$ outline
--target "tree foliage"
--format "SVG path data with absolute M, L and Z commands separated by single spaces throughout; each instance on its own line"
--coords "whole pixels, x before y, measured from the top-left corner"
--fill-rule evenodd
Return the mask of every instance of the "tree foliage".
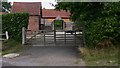
M 4 12 L 8 11 L 6 12 L 10 11 L 12 6 L 11 6 L 10 2 L 2 2 L 1 5 L 2 3 L 1 7 L 2 6 L 0 11 Z
M 95 47 L 100 44 L 105 46 L 108 41 L 113 43 L 109 44 L 111 45 L 114 44 L 116 42 L 120 42 L 120 2 L 111 2 L 107 3 L 103 2 L 60 2 L 56 5 L 56 9 L 59 10 L 65 10 L 70 12 L 72 14 L 70 15 L 72 20 L 75 21 L 76 24 L 79 25 L 84 28 L 85 36 L 85 41 L 87 46 L 91 47 Z M 104 40 L 107 40 L 105 43 Z

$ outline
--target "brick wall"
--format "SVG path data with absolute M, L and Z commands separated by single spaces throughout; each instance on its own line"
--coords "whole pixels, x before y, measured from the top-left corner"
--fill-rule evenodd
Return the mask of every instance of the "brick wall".
M 39 16 L 31 16 L 29 17 L 28 30 L 37 31 L 39 30 L 39 25 L 40 27 L 39 22 Z

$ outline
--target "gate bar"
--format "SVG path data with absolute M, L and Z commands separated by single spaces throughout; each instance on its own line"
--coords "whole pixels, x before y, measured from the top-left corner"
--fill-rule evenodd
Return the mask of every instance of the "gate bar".
M 66 44 L 66 31 L 64 31 L 65 35 L 64 40 L 65 42 L 65 46 Z
M 74 39 L 74 43 L 76 47 L 76 30 L 73 32 L 75 32 Z
M 54 42 L 56 46 L 56 30 L 54 30 Z
M 44 47 L 45 45 L 46 40 L 45 37 L 45 33 L 46 35 L 45 30 L 43 30 L 44 36 Z

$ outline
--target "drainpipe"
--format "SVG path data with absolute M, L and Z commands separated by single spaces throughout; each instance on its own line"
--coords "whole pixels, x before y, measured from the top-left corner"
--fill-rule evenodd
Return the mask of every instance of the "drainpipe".
M 42 7 L 41 5 L 40 10 L 39 21 L 39 30 L 41 30 L 41 24 L 42 12 Z

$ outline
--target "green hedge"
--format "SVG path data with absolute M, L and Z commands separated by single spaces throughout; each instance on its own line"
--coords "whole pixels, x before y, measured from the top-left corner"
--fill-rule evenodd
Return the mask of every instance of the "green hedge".
M 2 15 L 0 13 L 0 35 L 2 32 Z M 1 39 L 1 35 L 0 37 Z
M 27 29 L 28 24 L 29 14 L 27 13 L 11 13 L 9 14 L 3 14 L 2 17 L 2 32 L 4 33 L 6 31 L 10 32 L 9 33 L 10 38 L 13 39 L 17 41 L 21 41 L 22 35 L 22 27 L 26 27 Z

